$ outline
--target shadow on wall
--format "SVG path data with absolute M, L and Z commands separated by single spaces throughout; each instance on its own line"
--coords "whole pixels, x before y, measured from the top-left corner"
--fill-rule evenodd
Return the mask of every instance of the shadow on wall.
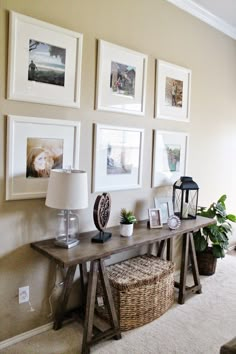
M 45 199 L 39 199 L 37 200 L 21 200 L 4 202 L 0 207 L 0 229 L 4 232 L 1 232 L 1 240 L 2 244 L 0 250 L 0 255 L 4 256 L 13 251 L 17 248 L 25 244 L 50 237 L 48 233 L 51 220 L 49 209 L 45 205 Z
M 63 281 L 63 274 L 56 264 L 34 250 L 28 244 L 20 247 L 4 256 L 0 258 L 0 281 L 1 285 L 0 296 L 1 300 L 0 317 L 5 319 L 0 322 L 0 341 L 2 341 L 51 322 L 55 313 L 57 302 L 62 290 L 61 282 Z M 69 300 L 68 308 L 70 309 L 78 306 L 79 297 L 79 279 L 77 279 L 73 286 L 71 296 Z M 25 286 L 29 286 L 30 301 L 19 305 L 18 296 L 18 288 Z

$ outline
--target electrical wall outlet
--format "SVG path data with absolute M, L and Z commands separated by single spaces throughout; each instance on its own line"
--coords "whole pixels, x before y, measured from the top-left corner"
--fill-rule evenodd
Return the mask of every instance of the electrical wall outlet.
M 25 287 L 20 287 L 19 290 L 19 294 L 18 292 L 19 298 L 19 304 L 27 302 L 29 302 L 29 286 L 23 286 Z

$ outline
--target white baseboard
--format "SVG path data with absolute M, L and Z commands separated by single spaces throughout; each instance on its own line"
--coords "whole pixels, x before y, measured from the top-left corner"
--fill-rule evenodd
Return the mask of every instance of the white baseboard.
M 53 328 L 53 322 L 51 322 L 47 324 L 36 328 L 34 329 L 23 333 L 8 339 L 1 342 L 0 343 L 0 350 L 17 343 L 34 336 L 38 334 L 42 333 L 49 330 Z
M 236 249 L 236 245 L 234 244 L 233 246 L 232 244 L 229 248 L 228 246 L 228 251 L 235 250 Z

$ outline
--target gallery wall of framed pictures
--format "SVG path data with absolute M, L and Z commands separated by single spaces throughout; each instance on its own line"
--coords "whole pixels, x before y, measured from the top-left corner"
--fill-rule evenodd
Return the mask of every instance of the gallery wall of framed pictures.
M 124 114 L 127 118 L 127 125 L 115 124 L 113 119 L 111 124 L 104 124 L 94 121 L 92 176 L 92 192 L 124 190 L 142 188 L 142 168 L 145 128 L 136 128 L 129 116 L 137 115 L 141 122 L 145 119 L 148 55 L 104 40 L 98 39 L 96 90 L 95 98 L 95 112 L 100 111 Z M 83 34 L 69 30 L 11 11 L 9 25 L 9 53 L 7 98 L 13 100 L 79 108 L 80 102 Z M 80 139 L 80 122 L 54 119 L 14 116 L 9 115 L 8 120 L 6 186 L 6 199 L 20 199 L 41 198 L 45 196 L 48 178 L 52 168 L 68 166 L 79 169 L 78 158 Z M 156 74 L 155 113 L 152 118 L 189 122 L 190 112 L 191 70 L 156 58 Z M 154 141 L 152 155 L 152 181 L 149 185 L 153 188 L 173 184 L 180 176 L 186 174 L 188 142 L 189 138 L 187 133 L 155 129 L 157 120 L 153 119 Z M 49 167 L 49 174 L 33 172 L 28 164 L 33 151 L 39 155 L 48 154 L 50 159 L 56 159 Z
M 179 179 L 180 176 L 184 176 L 186 172 L 187 163 L 188 133 L 156 130 L 154 132 L 153 166 L 152 187 L 157 187 L 164 186 L 173 185 L 175 181 Z
M 141 115 L 145 115 L 146 86 L 148 57 L 144 54 L 102 40 L 98 40 L 97 83 L 96 108 L 99 110 Z
M 80 91 L 82 55 L 83 34 L 72 31 L 11 11 L 9 19 L 9 52 L 8 75 L 8 99 L 45 104 L 74 107 L 80 107 Z
M 190 102 L 191 80 L 191 70 L 176 65 L 171 63 L 166 62 L 162 60 L 156 60 L 157 69 L 156 72 L 156 88 L 157 86 L 155 101 L 156 108 L 155 113 L 156 118 L 181 121 L 184 122 L 189 122 L 190 118 Z
M 144 129 L 107 125 L 95 124 L 94 158 L 93 161 L 93 192 L 108 190 L 121 190 L 141 188 L 143 147 L 144 141 Z
M 64 169 L 73 168 L 79 168 L 79 156 L 80 122 L 42 118 L 15 116 L 12 115 L 7 117 L 7 154 L 6 177 L 6 200 L 41 198 L 46 196 L 47 187 L 50 170 L 55 168 Z

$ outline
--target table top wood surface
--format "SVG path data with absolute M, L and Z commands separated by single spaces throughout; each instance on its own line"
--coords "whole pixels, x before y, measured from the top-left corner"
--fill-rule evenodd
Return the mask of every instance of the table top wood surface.
M 94 243 L 91 242 L 91 238 L 97 234 L 98 230 L 82 233 L 79 236 L 80 241 L 79 245 L 69 249 L 65 249 L 54 245 L 54 238 L 31 243 L 31 247 L 54 261 L 64 267 L 80 264 L 85 262 L 108 257 L 114 254 L 136 248 L 180 235 L 185 233 L 197 231 L 198 229 L 215 223 L 215 220 L 199 216 L 193 220 L 182 220 L 180 227 L 176 230 L 170 230 L 168 226 L 164 224 L 163 228 L 153 229 L 147 228 L 147 221 L 141 221 L 134 225 L 134 232 L 132 237 L 120 237 L 119 226 L 120 225 L 108 228 L 104 231 L 112 233 L 112 237 L 106 242 L 102 244 Z

